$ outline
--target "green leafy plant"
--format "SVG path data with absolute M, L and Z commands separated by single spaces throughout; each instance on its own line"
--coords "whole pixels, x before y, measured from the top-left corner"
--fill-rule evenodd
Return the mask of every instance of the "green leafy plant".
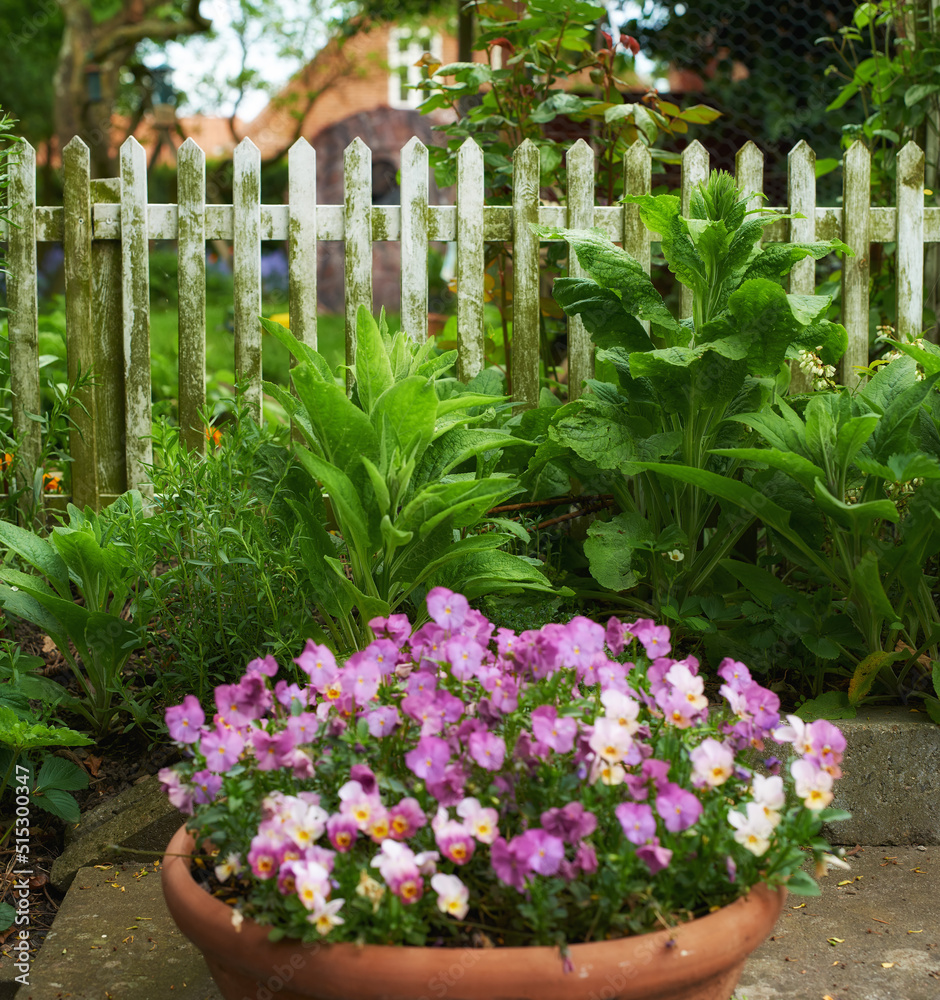
M 300 540 L 307 585 L 336 646 L 350 650 L 369 635 L 368 620 L 389 615 L 414 594 L 417 599 L 433 584 L 445 585 L 457 579 L 470 596 L 507 590 L 553 590 L 544 576 L 524 558 L 500 551 L 518 528 L 486 516 L 489 510 L 519 490 L 518 481 L 496 469 L 501 450 L 526 445 L 525 441 L 497 429 L 480 426 L 504 400 L 441 377 L 455 363 L 456 351 L 436 357 L 432 341 L 418 348 L 402 331 L 392 336 L 361 306 L 357 315 L 357 346 L 352 399 L 338 384 L 324 359 L 279 325 L 262 319 L 265 328 L 289 347 L 299 363 L 291 370 L 296 396 L 281 387 L 265 383 L 267 390 L 281 402 L 307 443 L 295 445 L 296 456 L 318 487 L 315 505 L 291 504 L 305 531 Z M 484 524 L 501 530 L 478 531 Z
M 665 461 L 731 481 L 740 478 L 741 459 L 715 450 L 748 442 L 750 431 L 728 418 L 745 411 L 762 410 L 789 384 L 788 361 L 807 348 L 817 349 L 827 363 L 835 363 L 846 347 L 845 329 L 826 320 L 827 297 L 786 294 L 780 280 L 802 258 L 820 259 L 833 250 L 852 253 L 840 240 L 760 246 L 764 227 L 782 216 L 747 211 L 747 199 L 727 174 L 716 172 L 693 192 L 689 216 L 682 216 L 678 196 L 630 196 L 623 200 L 637 204 L 645 226 L 661 235 L 664 259 L 679 281 L 692 291 L 692 319 L 676 320 L 640 264 L 598 232 L 538 227 L 542 239 L 565 239 L 589 277 L 557 279 L 553 295 L 567 314 L 580 316 L 596 344 L 597 378 L 588 383 L 591 393 L 551 414 L 548 441 L 541 445 L 529 469 L 529 482 L 563 462 L 578 480 L 590 476 L 615 497 L 620 512 L 592 524 L 584 547 L 594 580 L 609 591 L 624 592 L 620 600 L 646 615 L 685 620 L 693 629 L 709 627 L 699 615 L 713 575 L 747 529 L 752 518 L 720 502 L 720 495 L 664 476 Z
M 120 546 L 142 582 L 134 603 L 135 616 L 146 630 L 148 643 L 142 654 L 151 667 L 155 700 L 166 702 L 180 689 L 195 690 L 205 698 L 215 684 L 231 679 L 231 664 L 241 662 L 260 647 L 275 655 L 320 632 L 298 580 L 300 574 L 296 559 L 298 525 L 286 498 L 306 502 L 307 479 L 288 452 L 286 427 L 258 423 L 234 400 L 219 405 L 214 424 L 206 426 L 207 446 L 205 455 L 186 448 L 177 428 L 161 420 L 155 427 L 154 497 L 145 513 L 137 503 L 107 510 L 115 545 Z
M 122 675 L 130 654 L 142 644 L 140 629 L 121 616 L 137 578 L 122 552 L 109 544 L 107 524 L 89 509 L 83 513 L 69 504 L 70 525 L 55 528 L 48 538 L 41 538 L 27 529 L 0 521 L 0 541 L 8 551 L 36 573 L 26 573 L 7 564 L 0 567 L 0 605 L 7 612 L 27 620 L 48 634 L 70 667 L 78 683 L 82 696 L 62 703 L 84 717 L 99 737 L 106 732 L 117 713 L 129 711 L 137 724 L 144 721 L 147 711 L 132 698 Z M 140 494 L 133 494 L 127 501 L 141 505 Z M 73 586 L 81 601 L 74 600 Z
M 878 681 L 880 695 L 926 697 L 929 714 L 940 722 L 940 704 L 928 692 L 911 690 L 924 656 L 937 662 L 940 639 L 940 617 L 926 566 L 940 551 L 940 400 L 935 386 L 940 380 L 940 348 L 899 346 L 923 361 L 930 374 L 919 377 L 915 357 L 902 358 L 884 366 L 858 393 L 819 393 L 810 398 L 801 414 L 780 397 L 772 409 L 730 415 L 733 421 L 751 426 L 762 440 L 762 446 L 712 449 L 712 453 L 747 465 L 744 482 L 705 469 L 659 463 L 647 467 L 708 492 L 758 518 L 768 529 L 787 560 L 808 570 L 810 585 L 824 592 L 829 613 L 820 632 L 805 643 L 823 664 L 838 660 L 851 665 L 847 692 L 824 694 L 826 710 L 851 714 Z M 820 666 L 815 693 L 822 695 L 824 666 Z M 737 573 L 745 587 L 762 584 Z

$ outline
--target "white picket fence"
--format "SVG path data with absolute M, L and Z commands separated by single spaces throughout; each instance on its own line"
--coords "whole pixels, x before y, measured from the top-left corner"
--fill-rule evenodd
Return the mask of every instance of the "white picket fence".
M 176 240 L 179 252 L 180 422 L 194 448 L 205 445 L 198 414 L 205 401 L 205 249 L 207 240 L 233 241 L 235 373 L 248 381 L 247 400 L 257 415 L 261 400 L 261 242 L 286 241 L 288 247 L 290 327 L 299 340 L 317 346 L 317 244 L 325 240 L 345 243 L 346 357 L 351 362 L 356 352 L 354 317 L 360 303 L 372 308 L 372 244 L 389 240 L 401 243 L 401 312 L 403 328 L 418 342 L 427 338 L 428 241 L 455 241 L 459 377 L 470 378 L 484 365 L 484 245 L 491 240 L 512 244 L 513 316 L 512 385 L 519 405 L 534 406 L 539 392 L 539 244 L 530 223 L 578 228 L 598 226 L 649 268 L 651 235 L 642 224 L 635 206 L 595 206 L 595 153 L 582 139 L 569 150 L 566 206 L 539 204 L 539 149 L 527 140 L 514 153 L 512 206 L 484 205 L 484 162 L 482 149 L 469 138 L 460 149 L 455 205 L 429 205 L 428 150 L 414 138 L 401 151 L 401 206 L 371 205 L 371 150 L 358 138 L 344 151 L 345 204 L 317 205 L 315 150 L 302 138 L 289 151 L 289 204 L 260 203 L 260 151 L 246 138 L 234 153 L 233 205 L 205 204 L 205 155 L 191 138 L 179 149 L 178 204 L 148 204 L 145 150 L 133 137 L 121 147 L 120 178 L 91 181 L 88 147 L 77 137 L 64 148 L 64 206 L 36 206 L 35 153 L 27 143 L 12 170 L 8 240 L 10 345 L 14 426 L 24 434 L 23 465 L 39 454 L 39 426 L 26 415 L 39 411 L 36 243 L 51 240 L 64 243 L 68 371 L 94 369 L 97 385 L 86 394 L 72 442 L 74 502 L 101 506 L 129 487 L 145 485 L 152 456 L 148 246 L 151 239 Z M 897 242 L 898 284 L 896 327 L 903 336 L 921 332 L 924 242 L 940 242 L 940 208 L 924 208 L 924 153 L 911 142 L 899 154 L 896 208 L 870 206 L 870 153 L 857 141 L 843 158 L 844 195 L 842 207 L 816 206 L 815 152 L 803 141 L 789 153 L 789 210 L 806 218 L 779 221 L 765 231 L 767 241 L 841 238 L 857 252 L 843 266 L 842 318 L 851 338 L 841 377 L 852 385 L 856 366 L 868 364 L 869 244 Z M 573 397 L 592 371 L 593 347 L 579 320 L 569 321 L 569 379 Z M 708 177 L 709 153 L 696 141 L 682 155 L 681 196 L 686 211 L 693 186 Z M 748 192 L 763 190 L 763 156 L 750 141 L 736 155 L 736 181 Z M 637 143 L 625 159 L 625 189 L 633 194 L 651 191 L 651 160 L 647 150 Z M 793 268 L 789 290 L 806 295 L 814 291 L 814 262 L 807 259 Z M 681 315 L 691 316 L 691 299 L 683 293 Z

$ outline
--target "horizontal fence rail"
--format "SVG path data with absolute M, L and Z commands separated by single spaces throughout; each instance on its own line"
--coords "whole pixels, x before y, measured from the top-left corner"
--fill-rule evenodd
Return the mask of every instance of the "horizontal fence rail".
M 149 320 L 149 240 L 177 240 L 179 256 L 179 408 L 182 433 L 191 448 L 206 446 L 198 412 L 205 406 L 206 242 L 220 239 L 233 245 L 235 371 L 248 385 L 246 401 L 257 418 L 261 408 L 261 247 L 265 240 L 288 244 L 290 329 L 304 344 L 317 345 L 317 248 L 321 241 L 345 244 L 346 362 L 355 359 L 355 315 L 359 304 L 373 310 L 372 247 L 390 240 L 401 244 L 401 315 L 403 329 L 418 342 L 428 336 L 428 242 L 456 242 L 458 376 L 467 381 L 484 367 L 484 244 L 495 241 L 512 244 L 514 325 L 511 375 L 515 398 L 522 407 L 536 405 L 539 389 L 540 245 L 530 225 L 598 227 L 650 269 L 650 244 L 659 237 L 643 228 L 636 205 L 595 205 L 595 155 L 581 139 L 567 153 L 568 183 L 565 206 L 539 204 L 539 149 L 528 140 L 514 154 L 512 206 L 485 205 L 484 153 L 471 138 L 459 150 L 455 205 L 429 204 L 428 149 L 415 137 L 401 153 L 401 206 L 371 204 L 371 150 L 358 138 L 344 151 L 344 205 L 317 205 L 316 151 L 302 138 L 289 151 L 288 205 L 260 203 L 260 153 L 249 138 L 238 144 L 233 159 L 233 205 L 207 205 L 205 154 L 190 137 L 178 151 L 178 204 L 148 204 L 145 149 L 131 136 L 121 147 L 119 179 L 91 180 L 89 148 L 76 137 L 63 150 L 64 189 L 63 206 L 36 206 L 35 151 L 25 143 L 11 169 L 9 226 L 0 230 L 8 245 L 9 330 L 14 429 L 22 438 L 24 468 L 40 454 L 39 424 L 28 417 L 39 410 L 37 242 L 64 244 L 68 374 L 93 369 L 96 383 L 83 394 L 71 442 L 73 502 L 101 507 L 132 486 L 147 491 L 147 465 L 152 461 Z M 850 337 L 840 376 L 846 385 L 858 381 L 855 366 L 867 365 L 870 244 L 897 243 L 897 331 L 903 337 L 921 332 L 925 244 L 940 242 L 940 207 L 924 207 L 925 154 L 912 142 L 899 152 L 896 206 L 870 206 L 870 151 L 858 141 L 843 159 L 843 205 L 837 208 L 816 206 L 815 152 L 801 141 L 788 156 L 788 205 L 774 210 L 805 216 L 777 221 L 765 229 L 765 241 L 843 239 L 857 254 L 843 261 L 841 317 Z M 593 348 L 580 320 L 571 319 L 568 340 L 570 394 L 574 399 L 593 370 Z M 736 180 L 758 206 L 763 185 L 763 154 L 749 141 L 736 156 Z M 693 187 L 709 176 L 709 153 L 696 140 L 681 155 L 681 199 L 687 211 Z M 637 143 L 624 158 L 625 191 L 636 195 L 651 191 L 651 154 Z M 788 290 L 805 295 L 814 292 L 814 262 L 808 258 L 792 268 Z M 691 301 L 684 287 L 680 299 L 681 316 L 691 316 Z

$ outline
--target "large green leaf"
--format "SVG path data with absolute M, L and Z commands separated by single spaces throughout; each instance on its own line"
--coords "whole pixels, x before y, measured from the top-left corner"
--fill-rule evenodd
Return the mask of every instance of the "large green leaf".
M 880 519 L 897 523 L 900 519 L 896 506 L 892 501 L 885 499 L 853 504 L 849 504 L 831 494 L 823 482 L 817 479 L 814 488 L 814 495 L 821 510 L 842 525 L 868 528 Z
M 571 449 L 581 458 L 601 469 L 618 469 L 622 463 L 634 460 L 637 456 L 635 438 L 627 417 L 622 408 L 583 399 L 565 405 L 554 414 L 549 432 L 550 440 Z
M 580 316 L 597 347 L 619 346 L 631 351 L 644 351 L 653 349 L 654 345 L 639 320 L 627 310 L 617 293 L 590 280 L 581 278 L 556 278 L 551 292 L 557 304 L 570 316 Z
M 366 413 L 371 413 L 377 399 L 394 384 L 394 378 L 384 342 L 377 324 L 370 311 L 365 306 L 359 305 L 356 318 L 356 358 L 353 367 L 359 399 Z
M 327 557 L 336 558 L 337 548 L 333 543 L 330 536 L 317 517 L 304 505 L 289 498 L 288 503 L 303 527 L 298 537 L 301 564 L 305 570 L 314 599 L 326 613 L 334 617 L 343 617 L 348 614 L 352 607 L 350 596 L 335 580 L 334 574 L 324 572 L 324 561 Z
M 340 588 L 346 592 L 347 598 L 351 605 L 359 611 L 362 621 L 366 622 L 375 617 L 386 617 L 394 607 L 396 602 L 366 594 L 346 577 L 346 567 L 340 560 L 326 556 L 325 561 L 332 570 Z
M 14 711 L 6 706 L 0 705 L 0 743 L 22 750 L 32 749 L 50 746 L 81 746 L 93 744 L 93 740 L 73 730 L 63 727 L 52 727 L 37 723 L 29 723 L 19 719 Z
M 755 278 L 779 278 L 789 274 L 794 264 L 808 257 L 818 261 L 833 251 L 838 251 L 853 257 L 855 252 L 839 239 L 828 241 L 819 241 L 812 243 L 796 243 L 786 244 L 770 243 L 763 247 L 760 254 L 751 261 L 744 275 L 744 279 Z
M 411 376 L 387 388 L 375 403 L 372 418 L 380 443 L 385 442 L 385 455 L 390 459 L 396 448 L 403 461 L 421 455 L 433 437 L 438 409 L 438 399 L 433 382 L 418 376 Z
M 600 287 L 620 293 L 623 312 L 642 320 L 647 320 L 669 332 L 681 334 L 681 327 L 669 311 L 642 265 L 623 249 L 616 246 L 600 230 L 571 230 L 552 227 L 535 227 L 535 232 L 543 239 L 565 239 L 587 273 Z
M 857 713 L 855 706 L 849 703 L 848 697 L 844 692 L 836 691 L 830 691 L 816 698 L 806 701 L 797 709 L 795 714 L 804 721 L 808 722 L 820 719 L 834 720 L 855 718 Z
M 402 531 L 415 531 L 419 537 L 424 537 L 446 519 L 455 528 L 472 526 L 489 510 L 515 491 L 518 485 L 517 480 L 491 478 L 484 480 L 473 479 L 453 482 L 429 484 L 417 493 L 396 518 L 395 527 Z
M 452 563 L 437 575 L 437 582 L 460 592 L 472 600 L 485 595 L 508 591 L 533 590 L 550 593 L 562 593 L 535 567 L 522 558 L 500 550 L 471 553 L 465 558 Z
M 89 610 L 104 611 L 110 602 L 122 605 L 129 590 L 128 580 L 131 575 L 123 551 L 115 547 L 103 548 L 91 534 L 66 528 L 57 528 L 52 531 L 51 541 L 66 564 L 80 590 Z
M 614 591 L 623 591 L 633 587 L 639 582 L 632 562 L 636 550 L 650 550 L 654 541 L 654 534 L 645 518 L 634 512 L 624 512 L 616 515 L 609 521 L 596 521 L 588 528 L 588 537 L 584 544 L 584 550 L 589 562 L 591 575 L 601 586 Z
M 0 521 L 0 541 L 46 577 L 59 594 L 64 597 L 69 596 L 69 577 L 66 565 L 49 541 L 40 538 L 32 532 L 6 521 Z
M 345 396 L 345 392 L 332 382 L 326 383 L 316 377 L 309 365 L 298 365 L 291 371 L 298 395 L 306 409 L 306 416 L 320 446 L 324 458 L 338 468 L 350 471 L 358 464 L 358 458 L 362 455 L 378 462 L 378 438 L 369 417 Z
M 327 361 L 313 348 L 301 342 L 285 327 L 279 323 L 263 317 L 259 317 L 263 329 L 282 343 L 298 362 L 309 364 L 320 379 L 326 382 L 333 382 L 334 378 Z
M 325 460 L 298 446 L 295 451 L 301 463 L 314 478 L 324 485 L 341 526 L 346 543 L 363 553 L 377 549 L 380 543 L 378 532 L 378 517 L 372 521 L 368 517 L 359 492 L 348 475 Z
M 79 807 L 73 796 L 66 791 L 54 787 L 34 795 L 32 800 L 35 804 L 71 825 L 79 822 L 81 815 Z
M 497 429 L 454 427 L 437 438 L 416 463 L 413 479 L 416 488 L 428 482 L 439 481 L 442 477 L 470 459 L 485 452 L 510 447 L 534 447 L 523 438 L 512 437 Z M 529 410 L 524 416 L 535 413 L 543 413 L 547 421 L 550 417 L 549 411 Z
M 88 773 L 78 765 L 61 757 L 53 756 L 46 756 L 35 779 L 35 790 L 40 791 L 56 788 L 71 791 L 83 789 L 88 787 Z
M 711 449 L 709 453 L 740 459 L 745 461 L 762 463 L 785 472 L 793 477 L 811 493 L 814 489 L 814 485 L 816 478 L 824 476 L 824 471 L 812 462 L 795 453 L 774 448 L 763 449 L 759 448 L 722 448 Z

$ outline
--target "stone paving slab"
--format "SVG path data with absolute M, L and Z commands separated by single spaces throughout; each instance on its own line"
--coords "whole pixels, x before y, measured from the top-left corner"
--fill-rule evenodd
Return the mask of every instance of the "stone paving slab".
M 833 869 L 820 882 L 822 897 L 789 897 L 771 938 L 756 951 L 746 965 L 735 995 L 736 1000 L 905 1000 L 936 1000 L 940 995 L 940 848 L 867 847 L 849 859 L 851 870 Z
M 107 867 L 89 867 L 79 870 L 55 919 L 54 924 L 32 966 L 28 987 L 21 986 L 15 1000 L 203 1000 L 222 1000 L 199 952 L 180 934 L 169 915 L 163 899 L 159 871 L 150 863 L 141 865 L 118 864 Z

